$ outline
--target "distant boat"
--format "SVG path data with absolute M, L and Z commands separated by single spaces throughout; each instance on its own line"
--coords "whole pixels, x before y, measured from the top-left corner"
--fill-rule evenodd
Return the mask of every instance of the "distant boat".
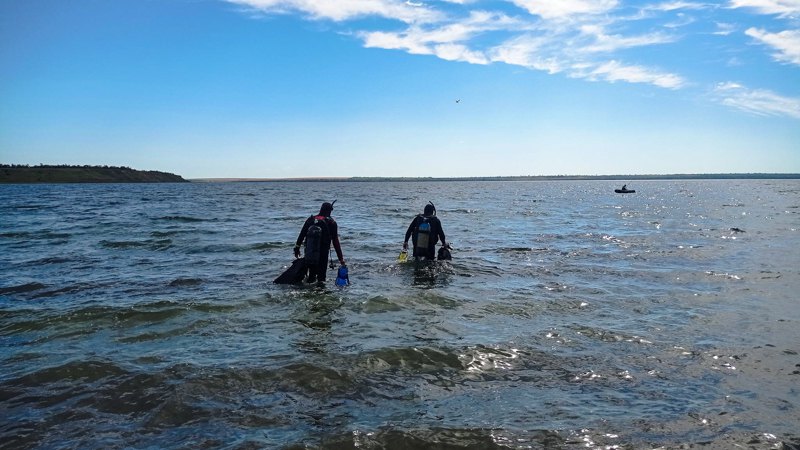
M 633 193 L 637 192 L 635 190 L 621 189 L 615 189 L 614 192 L 617 193 L 624 194 L 629 193 Z

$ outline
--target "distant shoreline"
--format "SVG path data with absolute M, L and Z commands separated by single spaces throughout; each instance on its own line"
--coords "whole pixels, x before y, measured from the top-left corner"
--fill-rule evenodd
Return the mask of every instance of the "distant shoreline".
M 800 179 L 800 173 L 747 173 L 743 174 L 677 174 L 655 175 L 574 175 L 552 176 L 502 176 L 480 177 L 314 177 L 292 178 L 201 178 L 187 179 L 191 182 L 440 182 L 463 181 L 577 181 L 600 180 L 614 181 L 651 180 L 734 180 L 757 179 Z

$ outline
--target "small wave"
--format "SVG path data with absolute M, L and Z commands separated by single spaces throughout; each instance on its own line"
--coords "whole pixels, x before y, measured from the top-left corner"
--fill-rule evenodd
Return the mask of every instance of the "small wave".
M 0 238 L 6 238 L 15 239 L 26 238 L 31 234 L 28 232 L 3 232 L 5 233 L 0 233 Z
M 73 361 L 61 365 L 43 368 L 18 378 L 8 381 L 7 385 L 26 388 L 52 385 L 53 384 L 62 381 L 75 381 L 88 382 L 97 381 L 109 377 L 119 376 L 127 373 L 126 371 L 113 363 L 102 361 L 91 361 Z M 42 401 L 49 402 L 49 398 Z
M 403 309 L 400 305 L 383 296 L 377 296 L 371 298 L 367 300 L 363 306 L 363 311 L 369 314 L 382 313 L 386 312 L 399 311 Z
M 734 274 L 726 273 L 720 273 L 712 271 L 705 271 L 704 273 L 707 275 L 714 277 L 720 277 L 733 280 L 741 280 L 743 279 L 739 276 Z
M 558 431 L 532 430 L 524 432 L 512 432 L 496 429 L 466 428 L 432 427 L 421 426 L 412 428 L 393 426 L 374 431 L 355 431 L 339 435 L 327 437 L 326 441 L 336 443 L 335 448 L 376 448 L 421 449 L 425 448 L 440 449 L 476 449 L 497 450 L 517 448 L 564 448 L 568 441 Z M 436 419 L 442 420 L 443 416 Z
M 6 287 L 0 287 L 0 295 L 21 293 L 30 292 L 47 288 L 44 284 L 36 282 L 32 282 L 21 285 Z
M 335 394 L 343 394 L 351 391 L 355 383 L 346 371 L 341 371 L 328 367 L 324 367 L 309 363 L 296 363 L 283 368 L 278 372 L 279 378 L 289 382 L 296 388 L 303 392 L 313 394 L 315 393 L 328 395 Z
M 439 372 L 444 369 L 455 369 L 459 371 L 464 370 L 465 367 L 457 353 L 447 349 L 443 349 L 420 347 L 406 348 L 386 348 L 377 350 L 367 355 L 363 360 L 358 363 L 358 367 L 372 371 L 398 370 L 416 372 L 434 373 Z
M 41 292 L 32 297 L 35 299 L 59 296 L 63 294 L 70 294 L 87 290 L 94 288 L 96 285 L 89 283 L 79 283 L 59 288 L 52 290 Z
M 139 248 L 148 246 L 146 242 L 136 241 L 115 241 L 101 240 L 100 245 L 106 248 L 114 249 L 118 249 Z
M 573 328 L 577 334 L 582 335 L 597 340 L 610 343 L 617 342 L 626 342 L 647 345 L 652 343 L 652 342 L 639 336 L 629 335 L 623 333 L 600 329 L 596 327 L 574 326 Z
M 531 252 L 533 249 L 530 247 L 504 247 L 496 249 L 500 253 L 524 253 Z
M 37 240 L 60 239 L 69 239 L 72 235 L 68 233 L 53 232 L 48 230 L 36 232 L 20 231 L 15 231 L 0 233 L 0 237 L 4 238 L 15 239 Z
M 111 249 L 128 249 L 145 248 L 153 250 L 164 250 L 170 248 L 173 242 L 169 239 L 161 239 L 157 240 L 135 241 L 116 241 L 104 240 L 100 241 L 100 246 Z
M 248 249 L 259 250 L 270 249 L 285 248 L 287 244 L 280 242 L 265 242 L 263 243 L 258 243 L 250 245 Z
M 145 332 L 131 336 L 120 337 L 116 339 L 117 342 L 127 344 L 133 344 L 164 340 L 177 337 L 184 336 L 191 333 L 200 326 L 207 326 L 209 321 L 196 321 L 188 326 L 181 326 L 164 330 Z
M 173 230 L 171 231 L 154 231 L 150 233 L 150 237 L 160 238 L 173 236 L 178 234 L 191 232 L 194 230 Z
M 175 287 L 190 286 L 196 286 L 201 284 L 205 281 L 203 279 L 195 278 L 178 278 L 169 283 L 169 286 Z
M 267 242 L 266 243 L 244 244 L 213 244 L 192 248 L 188 250 L 188 254 L 215 253 L 235 253 L 269 249 L 286 248 L 287 243 Z
M 520 357 L 520 351 L 515 348 L 506 349 L 492 348 L 480 346 L 470 350 L 467 354 L 462 355 L 461 359 L 468 372 L 475 372 L 480 373 L 489 370 L 508 370 L 513 368 L 513 361 Z
M 162 216 L 153 220 L 164 221 L 168 221 L 188 223 L 201 222 L 208 221 L 209 219 L 198 218 L 189 216 Z
M 53 205 L 31 204 L 23 204 L 19 205 L 15 205 L 10 207 L 10 209 L 21 210 L 25 211 L 26 210 L 40 210 L 53 209 L 54 207 Z
M 27 264 L 32 265 L 36 265 L 61 264 L 73 261 L 69 258 L 59 257 L 48 257 L 28 262 Z

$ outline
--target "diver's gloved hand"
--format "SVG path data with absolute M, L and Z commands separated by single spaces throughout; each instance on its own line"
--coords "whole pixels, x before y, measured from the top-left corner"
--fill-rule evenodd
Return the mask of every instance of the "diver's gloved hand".
M 295 258 L 299 258 L 300 256 L 300 248 L 299 246 L 295 246 L 294 249 L 294 254 Z
M 341 266 L 346 266 L 346 263 L 344 259 L 340 259 L 339 262 Z
M 405 242 L 403 244 L 403 250 L 407 250 L 408 248 L 408 244 L 409 243 Z

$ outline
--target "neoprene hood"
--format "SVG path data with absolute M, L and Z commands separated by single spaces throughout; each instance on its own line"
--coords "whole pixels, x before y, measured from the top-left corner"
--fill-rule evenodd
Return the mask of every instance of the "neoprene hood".
M 334 204 L 336 200 L 332 201 L 334 202 L 324 202 L 321 206 L 319 214 L 323 216 L 329 216 L 330 214 L 333 210 L 333 204 Z

